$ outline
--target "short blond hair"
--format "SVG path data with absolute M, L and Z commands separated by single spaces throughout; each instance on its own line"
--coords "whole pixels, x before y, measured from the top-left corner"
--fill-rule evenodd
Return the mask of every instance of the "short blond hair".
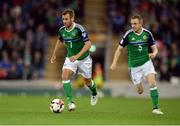
M 71 18 L 74 17 L 75 17 L 75 13 L 73 9 L 68 8 L 64 10 L 63 9 L 62 15 L 64 15 L 69 14 Z
M 143 21 L 143 19 L 141 15 L 137 14 L 132 16 L 131 15 L 131 19 L 138 19 L 139 21 Z

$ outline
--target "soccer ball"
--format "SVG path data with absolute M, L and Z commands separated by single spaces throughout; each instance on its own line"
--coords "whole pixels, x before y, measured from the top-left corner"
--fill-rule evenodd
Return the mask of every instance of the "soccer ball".
M 59 99 L 53 99 L 50 104 L 50 110 L 55 113 L 59 113 L 63 111 L 65 106 L 64 107 L 64 103 L 63 100 Z

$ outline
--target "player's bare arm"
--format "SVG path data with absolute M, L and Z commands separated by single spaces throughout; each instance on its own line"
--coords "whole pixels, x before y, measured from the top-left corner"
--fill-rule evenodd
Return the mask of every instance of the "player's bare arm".
M 114 70 L 116 68 L 118 59 L 120 55 L 123 48 L 122 46 L 118 46 L 118 47 L 115 52 L 112 64 L 111 63 L 110 69 Z
M 73 62 L 77 60 L 78 58 L 82 56 L 82 54 L 89 50 L 91 46 L 91 42 L 90 41 L 86 41 L 84 46 L 81 50 L 80 52 L 75 55 L 70 57 L 70 61 Z
M 156 46 L 157 45 L 152 45 L 151 47 L 152 49 L 152 53 L 149 53 L 149 57 L 152 59 L 154 59 L 156 56 L 158 52 L 158 50 Z
M 54 49 L 50 60 L 51 63 L 55 63 L 56 61 L 56 54 L 57 48 L 58 48 L 60 44 L 60 40 L 58 39 L 57 41 Z

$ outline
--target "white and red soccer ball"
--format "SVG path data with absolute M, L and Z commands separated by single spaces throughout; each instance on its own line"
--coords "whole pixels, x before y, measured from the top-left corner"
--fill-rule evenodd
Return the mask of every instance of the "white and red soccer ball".
M 50 104 L 50 110 L 55 113 L 59 113 L 63 111 L 65 106 L 63 100 L 59 99 L 53 99 Z

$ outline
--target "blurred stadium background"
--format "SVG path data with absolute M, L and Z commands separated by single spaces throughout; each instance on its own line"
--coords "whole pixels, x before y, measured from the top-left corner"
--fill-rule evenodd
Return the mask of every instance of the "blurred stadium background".
M 65 49 L 63 46 L 58 49 L 58 62 L 55 64 L 50 64 L 49 60 L 57 38 L 57 31 L 62 25 L 62 21 L 60 15 L 61 10 L 68 7 L 75 9 L 76 18 L 76 22 L 84 25 L 89 33 L 89 37 L 92 42 L 91 54 L 94 61 L 93 74 L 94 79 L 98 85 L 99 89 L 104 95 L 115 96 L 134 96 L 143 97 L 149 95 L 147 83 L 145 86 L 146 90 L 144 94 L 140 96 L 137 95 L 129 78 L 125 52 L 121 56 L 119 61 L 117 70 L 113 71 L 109 69 L 113 56 L 115 50 L 123 34 L 129 27 L 129 17 L 136 12 L 140 13 L 144 19 L 144 27 L 150 30 L 153 34 L 156 40 L 159 51 L 158 55 L 154 62 L 157 72 L 158 87 L 160 91 L 161 97 L 180 97 L 180 32 L 179 28 L 180 20 L 180 0 L 47 0 L 0 0 L 0 95 L 17 94 L 25 95 L 29 93 L 32 94 L 38 94 L 49 95 L 53 94 L 58 95 L 63 95 L 63 92 L 61 83 L 61 69 L 65 55 Z M 78 77 L 74 82 L 74 92 L 77 95 L 82 95 L 86 94 L 86 90 L 78 87 L 83 87 L 83 81 L 81 77 Z

